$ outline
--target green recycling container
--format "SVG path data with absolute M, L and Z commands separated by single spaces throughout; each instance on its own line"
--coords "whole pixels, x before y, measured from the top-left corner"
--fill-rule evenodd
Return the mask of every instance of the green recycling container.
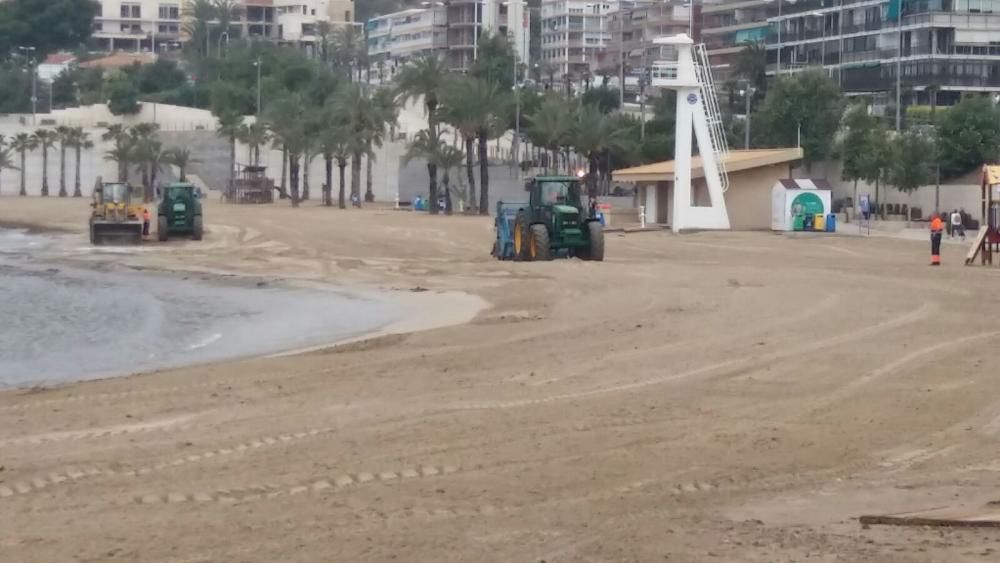
M 804 224 L 805 218 L 803 214 L 798 214 L 793 217 L 793 231 L 804 231 Z

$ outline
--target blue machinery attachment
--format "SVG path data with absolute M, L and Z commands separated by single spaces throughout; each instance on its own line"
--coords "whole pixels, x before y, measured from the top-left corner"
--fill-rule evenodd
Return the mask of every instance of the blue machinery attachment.
M 515 258 L 514 245 L 514 229 L 518 213 L 528 205 L 528 202 L 502 202 L 497 202 L 495 222 L 496 239 L 493 250 L 493 256 L 499 260 L 511 260 Z

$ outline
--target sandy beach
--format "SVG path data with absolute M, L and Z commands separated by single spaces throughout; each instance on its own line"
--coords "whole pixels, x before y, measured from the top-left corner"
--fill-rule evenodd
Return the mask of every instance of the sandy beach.
M 0 198 L 0 223 L 53 233 L 44 260 L 81 268 L 251 280 L 304 288 L 334 286 L 395 296 L 404 320 L 346 345 L 95 381 L 0 392 L 0 560 L 13 562 L 112 561 L 170 562 L 465 561 L 568 562 L 589 561 L 868 561 L 872 562 L 995 561 L 1000 557 L 1000 533 L 987 529 L 861 526 L 857 517 L 945 506 L 977 507 L 998 500 L 1000 420 L 998 269 L 961 266 L 966 247 L 946 244 L 941 269 L 928 269 L 929 245 L 917 241 L 839 236 L 793 237 L 762 233 L 608 233 L 606 262 L 497 263 L 490 258 L 492 221 L 474 217 L 436 217 L 387 209 L 342 211 L 305 203 L 304 208 L 206 205 L 206 240 L 94 252 L 85 241 L 87 200 Z

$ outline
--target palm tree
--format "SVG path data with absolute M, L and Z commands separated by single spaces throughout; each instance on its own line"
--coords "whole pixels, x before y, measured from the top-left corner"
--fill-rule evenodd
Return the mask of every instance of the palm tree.
M 319 40 L 320 58 L 325 67 L 329 61 L 329 56 L 331 36 L 333 28 L 329 21 L 323 20 L 316 23 L 316 34 Z
M 70 129 L 69 138 L 67 144 L 75 150 L 75 161 L 74 190 L 73 197 L 82 197 L 81 184 L 81 164 L 82 150 L 89 150 L 93 148 L 94 144 L 89 138 L 89 134 L 84 131 L 82 127 L 75 127 Z
M 27 196 L 26 185 L 26 156 L 27 152 L 37 149 L 37 143 L 33 136 L 26 133 L 19 133 L 13 137 L 10 147 L 19 154 L 20 166 L 20 183 L 19 196 Z
M 183 10 L 183 16 L 187 23 L 184 24 L 184 31 L 191 39 L 197 50 L 203 49 L 203 56 L 208 57 L 210 52 L 209 43 L 210 28 L 211 24 L 217 17 L 216 7 L 212 0 L 191 0 Z
M 442 183 L 446 196 L 446 214 L 451 214 L 453 210 L 450 183 L 450 171 L 461 167 L 465 158 L 465 154 L 462 150 L 452 146 L 443 146 L 438 157 L 438 165 L 442 171 Z M 474 185 L 470 189 L 474 189 Z
M 423 99 L 428 121 L 428 130 L 433 138 L 438 138 L 438 126 L 437 111 L 439 103 L 439 97 L 446 86 L 449 74 L 447 66 L 440 58 L 433 54 L 427 54 L 404 66 L 396 75 L 396 82 L 397 100 L 400 106 L 411 100 Z M 429 181 L 429 194 L 431 202 L 430 211 L 433 215 L 437 213 L 436 201 L 437 195 L 437 172 L 436 165 L 428 163 Z
M 753 86 L 756 90 L 755 95 L 756 99 L 763 99 L 767 90 L 767 49 L 763 42 L 745 42 L 745 47 L 737 56 L 734 66 L 734 75 Z
M 0 144 L 0 176 L 4 170 L 16 170 L 20 169 L 14 164 L 14 158 L 11 152 L 11 149 L 5 147 Z M 0 183 L 0 193 L 2 193 L 2 183 Z
M 628 150 L 627 129 L 620 127 L 618 122 L 612 116 L 601 113 L 598 108 L 591 106 L 583 106 L 577 112 L 570 143 L 573 148 L 588 159 L 589 171 L 587 178 L 588 193 L 591 198 L 597 198 L 597 180 L 601 158 L 607 156 L 610 151 L 624 151 Z
M 108 127 L 106 132 L 102 134 L 102 140 L 114 142 L 114 147 L 106 152 L 105 159 L 117 163 L 118 171 L 117 180 L 120 182 L 128 182 L 128 171 L 129 157 L 132 150 L 132 142 L 127 128 L 121 124 L 115 124 Z
M 367 94 L 363 85 L 354 83 L 348 83 L 342 87 L 334 97 L 334 105 L 339 113 L 345 116 L 350 133 L 349 144 L 351 151 L 351 187 L 352 201 L 360 201 L 360 172 L 362 157 L 367 156 L 371 159 L 372 147 L 375 141 L 376 132 L 379 128 L 380 112 L 371 96 Z
M 354 26 L 346 25 L 334 30 L 333 40 L 335 64 L 341 68 L 346 70 L 349 80 L 353 80 L 353 67 L 358 69 L 358 81 L 361 82 L 362 70 L 362 60 L 366 57 L 367 51 L 363 36 Z
M 480 189 L 479 208 L 480 214 L 488 214 L 489 199 L 488 152 L 487 142 L 505 127 L 501 124 L 509 106 L 509 99 L 501 93 L 498 86 L 477 78 L 463 77 L 453 81 L 442 96 L 443 113 L 447 119 L 451 111 L 455 121 L 461 123 L 461 127 L 457 126 L 465 138 L 466 133 L 474 133 L 478 141 L 480 168 Z M 468 154 L 470 143 L 466 142 L 467 155 L 466 164 L 470 166 L 472 158 Z
M 57 140 L 60 146 L 60 160 L 59 197 L 67 197 L 66 182 L 66 150 L 67 146 L 71 146 L 71 142 L 72 128 L 65 126 L 58 126 L 56 129 Z
M 563 100 L 556 97 L 547 97 L 540 105 L 536 112 L 527 117 L 528 126 L 527 133 L 535 144 L 543 147 L 549 151 L 549 156 L 545 170 L 548 175 L 551 167 L 558 171 L 558 157 L 559 151 L 570 134 L 573 121 L 573 109 Z
M 266 114 L 267 122 L 276 142 L 282 147 L 283 155 L 287 155 L 288 171 L 292 207 L 299 207 L 299 172 L 300 168 L 299 159 L 305 149 L 306 143 L 307 124 L 311 117 L 307 117 L 306 99 L 299 93 L 288 93 L 269 104 Z
M 51 129 L 38 129 L 33 135 L 37 144 L 42 150 L 43 161 L 42 168 L 42 183 L 41 196 L 49 196 L 48 173 L 48 150 L 53 147 L 57 139 L 57 133 Z
M 153 198 L 153 182 L 155 178 L 154 165 L 159 170 L 159 163 L 162 156 L 162 145 L 159 141 L 158 133 L 159 127 L 156 123 L 140 123 L 128 129 L 129 149 L 128 161 L 137 163 L 136 170 L 140 172 L 144 193 L 144 202 L 150 202 Z
M 437 133 L 428 128 L 418 132 L 409 144 L 403 159 L 406 164 L 418 158 L 426 161 L 428 170 L 434 169 L 431 178 L 429 208 L 432 214 L 436 214 L 437 205 L 437 177 L 436 172 L 442 160 L 442 155 L 445 145 Z M 446 213 L 450 212 L 448 202 L 450 197 L 446 194 Z
M 201 162 L 200 160 L 192 157 L 192 153 L 190 149 L 177 147 L 173 147 L 165 151 L 164 160 L 165 163 L 175 166 L 179 169 L 179 181 L 183 182 L 187 181 L 186 170 L 191 163 Z
M 219 35 L 221 38 L 221 33 L 231 33 L 233 22 L 242 22 L 244 13 L 244 8 L 241 3 L 234 0 L 214 0 L 213 4 L 215 13 L 215 18 L 219 24 Z
M 163 165 L 169 162 L 169 153 L 164 151 L 162 142 L 155 136 L 147 139 L 136 146 L 134 157 L 136 169 L 143 176 L 144 190 L 144 201 L 148 203 L 154 199 L 154 190 L 158 174 L 162 171 Z
M 350 155 L 349 139 L 351 135 L 348 123 L 339 112 L 339 106 L 336 100 L 330 100 L 325 106 L 321 115 L 321 124 L 317 141 L 319 150 L 324 157 L 325 167 L 324 205 L 332 207 L 332 173 L 333 161 L 336 160 L 339 170 L 339 193 L 338 204 L 341 209 L 346 209 L 345 192 L 345 171 Z
M 26 165 L 28 152 L 35 150 L 39 146 L 35 142 L 35 138 L 26 133 L 18 133 L 10 142 L 10 148 L 14 149 L 21 158 L 21 189 L 17 194 L 23 196 L 29 195 L 26 185 L 28 169 Z
M 229 164 L 229 184 L 233 184 L 234 172 L 236 164 L 236 140 L 240 133 L 243 122 L 243 117 L 234 111 L 226 111 L 218 116 L 217 134 L 221 137 L 228 139 L 230 149 Z
M 398 112 L 392 91 L 387 88 L 380 88 L 371 94 L 374 108 L 376 112 L 370 139 L 369 156 L 366 160 L 366 191 L 364 201 L 369 202 L 374 202 L 375 198 L 373 190 L 373 163 L 375 159 L 374 152 L 375 147 L 381 148 L 389 132 L 398 126 Z
M 250 150 L 250 159 L 254 166 L 259 166 L 260 160 L 260 147 L 266 145 L 271 139 L 271 135 L 266 123 L 261 121 L 251 123 L 242 125 L 239 130 L 237 137 L 240 141 L 248 146 Z
M 465 146 L 466 158 L 465 166 L 469 189 L 466 195 L 466 202 L 470 209 L 476 207 L 475 178 L 474 169 L 476 140 L 482 119 L 482 113 L 479 108 L 464 97 L 470 78 L 462 77 L 456 79 L 449 88 L 444 91 L 442 97 L 442 119 L 453 127 L 461 136 Z

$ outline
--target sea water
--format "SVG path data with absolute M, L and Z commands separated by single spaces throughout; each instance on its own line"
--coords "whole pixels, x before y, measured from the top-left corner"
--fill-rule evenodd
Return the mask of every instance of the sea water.
M 0 228 L 0 387 L 24 386 L 131 373 L 264 354 L 330 343 L 375 330 L 398 318 L 390 303 L 333 292 L 279 288 L 252 284 L 226 284 L 134 273 L 115 273 L 73 269 L 58 265 L 41 263 L 32 258 L 49 244 L 45 237 Z

